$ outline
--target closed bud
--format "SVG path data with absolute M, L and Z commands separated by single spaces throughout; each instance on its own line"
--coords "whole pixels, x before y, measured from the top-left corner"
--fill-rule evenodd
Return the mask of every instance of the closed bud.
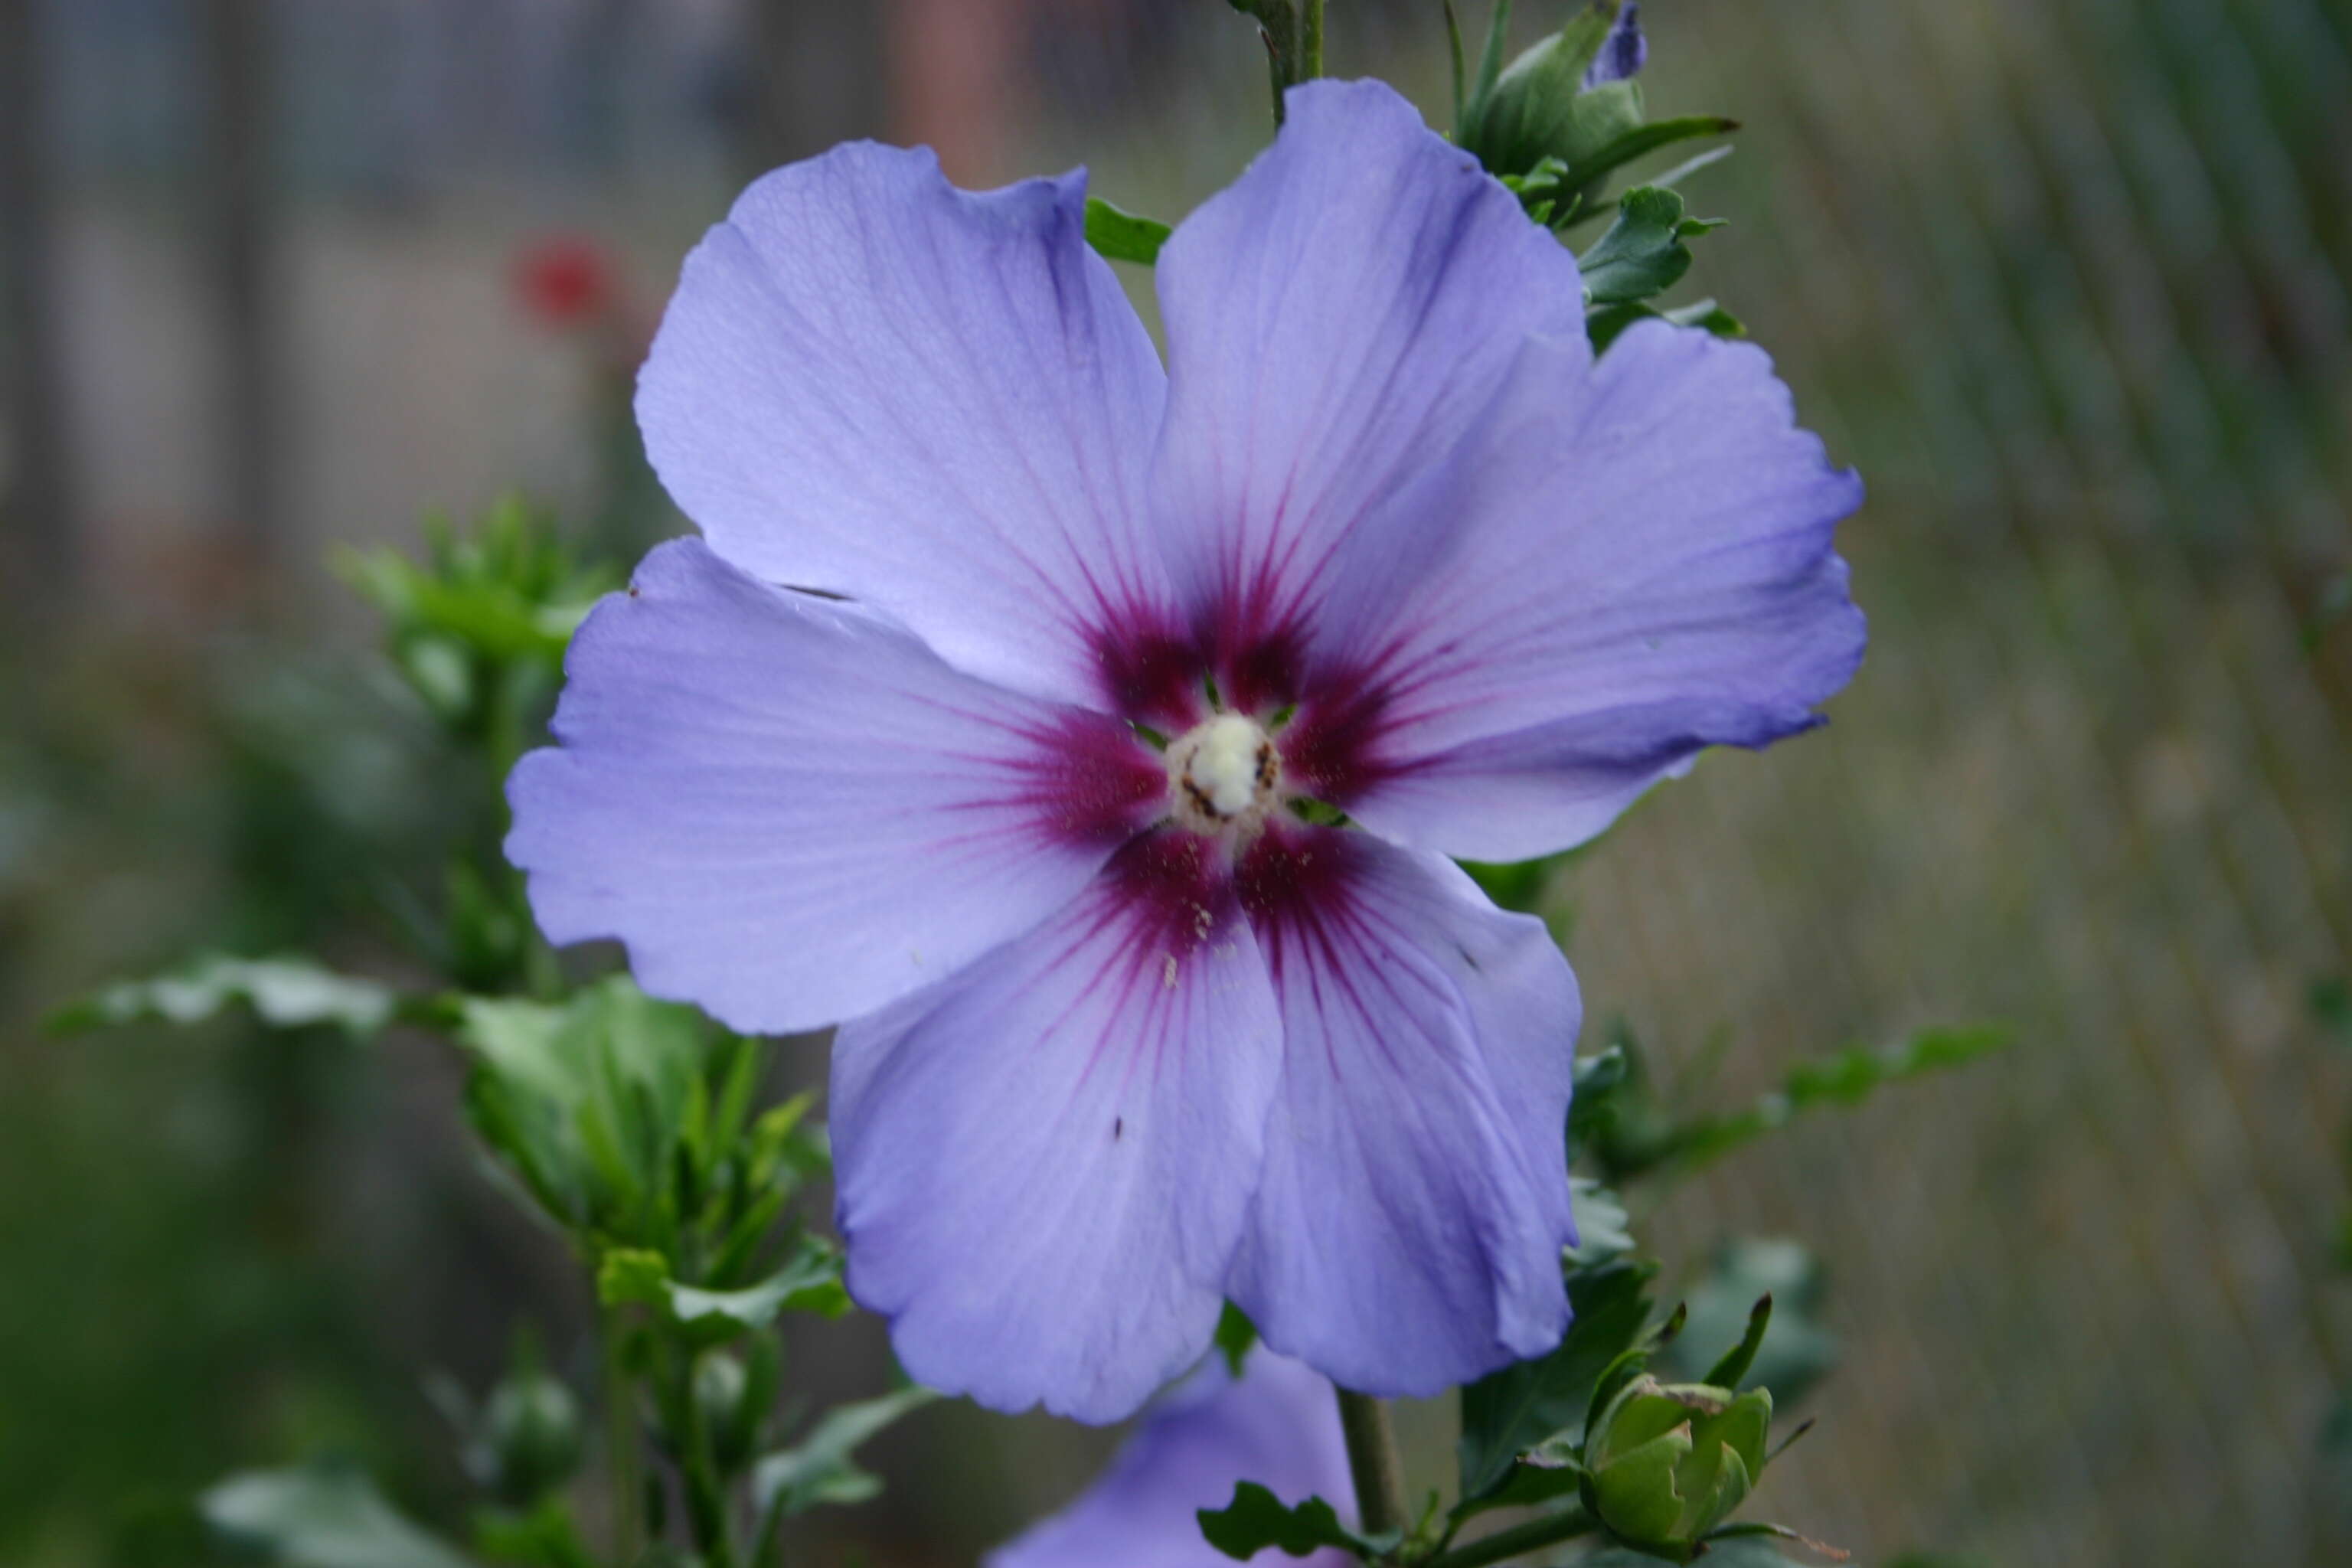
M 743 1363 L 722 1350 L 704 1354 L 695 1366 L 693 1386 L 698 1417 L 710 1436 L 714 1457 L 724 1469 L 731 1471 L 748 1458 L 752 1435 L 747 1396 L 751 1382 Z
M 570 1389 L 557 1378 L 529 1370 L 509 1376 L 493 1390 L 483 1410 L 481 1432 L 494 1463 L 494 1486 L 502 1500 L 518 1507 L 527 1506 L 564 1482 L 575 1472 L 583 1454 L 583 1436 L 578 1405 Z
M 1742 1394 L 1704 1384 L 1664 1384 L 1646 1373 L 1629 1384 L 1601 1413 L 1586 1448 L 1584 1492 L 1587 1507 L 1612 1532 L 1636 1549 L 1686 1561 L 1703 1537 L 1738 1509 L 1764 1466 L 1771 1403 L 1769 1392 L 1759 1388 Z
M 1526 175 L 1549 158 L 1565 166 L 1570 190 L 1582 185 L 1596 153 L 1643 123 L 1643 98 L 1633 78 L 1645 60 L 1646 47 L 1637 25 L 1637 5 L 1603 0 L 1519 56 L 1464 112 L 1459 142 L 1494 175 Z M 1596 180 L 1606 169 L 1593 169 L 1590 177 Z

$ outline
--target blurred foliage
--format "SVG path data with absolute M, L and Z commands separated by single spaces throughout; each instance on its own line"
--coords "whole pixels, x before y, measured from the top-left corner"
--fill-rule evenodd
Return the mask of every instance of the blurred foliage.
M 204 1495 L 200 1506 L 203 1518 L 227 1544 L 282 1568 L 468 1568 L 465 1559 L 400 1517 L 362 1473 L 339 1467 L 321 1467 L 247 1475 L 216 1486 Z
M 239 1010 L 274 1047 L 330 1029 L 365 1041 L 394 1023 L 446 1038 L 468 1061 L 464 1103 L 491 1172 L 571 1247 L 578 1288 L 594 1302 L 603 1371 L 601 1479 L 612 1501 L 604 1550 L 618 1563 L 670 1551 L 673 1487 L 695 1562 L 719 1568 L 773 1561 L 782 1521 L 822 1504 L 863 1500 L 879 1485 L 849 1461 L 855 1447 L 928 1396 L 911 1393 L 833 1410 L 794 1446 L 761 1455 L 782 1426 L 778 1317 L 791 1311 L 836 1319 L 848 1310 L 839 1249 L 793 1211 L 807 1184 L 830 1175 L 829 1150 L 804 1096 L 765 1106 L 772 1044 L 725 1031 L 691 1007 L 648 999 L 625 973 L 575 980 L 535 932 L 520 878 L 502 859 L 503 779 L 525 749 L 541 738 L 570 636 L 610 573 L 579 564 L 544 517 L 508 500 L 465 533 L 436 522 L 422 565 L 389 552 L 354 560 L 348 574 L 384 617 L 386 655 L 448 752 L 469 764 L 473 779 L 448 829 L 442 910 L 408 920 L 412 962 L 434 978 L 411 991 L 344 974 L 305 954 L 257 961 L 210 954 L 145 980 L 116 983 L 51 1014 L 58 1033 L 139 1025 L 199 1027 Z M 465 1534 L 502 1561 L 569 1568 L 590 1560 L 566 1490 L 584 1451 L 581 1403 L 526 1337 L 478 1410 L 446 1375 L 428 1384 L 457 1439 L 454 1457 L 480 1493 Z M 463 1560 L 388 1505 L 359 1469 L 313 1464 L 237 1475 L 205 1492 L 199 1513 L 218 1542 L 293 1568 L 439 1568 Z
M 383 619 L 392 656 L 408 683 L 440 723 L 460 744 L 480 749 L 498 784 L 537 731 L 553 700 L 570 637 L 596 599 L 621 585 L 621 574 L 611 562 L 583 563 L 558 533 L 551 518 L 515 496 L 496 504 L 475 529 L 459 531 L 445 515 L 426 521 L 426 559 L 422 564 L 392 549 L 344 554 L 341 574 Z
M 17 1038 L 0 1057 L 0 1225 L 10 1287 L 0 1297 L 0 1561 L 184 1564 L 175 1508 L 216 1477 L 225 1453 L 265 1458 L 335 1447 L 428 1499 L 452 1483 L 430 1456 L 430 1416 L 410 1396 L 420 1323 L 474 1296 L 510 1289 L 515 1274 L 478 1223 L 384 1253 L 347 1245 L 352 1186 L 324 1178 L 331 1164 L 380 1160 L 401 1119 L 394 1064 L 341 1048 L 348 1030 L 372 1027 L 387 994 L 313 962 L 205 960 L 96 997 L 81 1022 L 153 1015 L 98 1049 L 41 1049 L 33 1021 L 79 977 L 194 948 L 369 954 L 397 968 L 383 877 L 454 826 L 446 760 L 409 743 L 430 736 L 406 700 L 343 659 L 281 658 L 248 640 L 194 650 L 84 637 L 0 672 L 0 1018 Z M 444 1203 L 457 1175 L 426 1149 L 381 1225 Z M 159 1024 L 220 1013 L 167 1052 L 145 1048 Z
M 117 983 L 53 1011 L 47 1023 L 52 1031 L 68 1033 L 141 1023 L 158 1023 L 184 1027 L 206 1022 L 238 1004 L 249 1008 L 255 1023 L 273 1030 L 332 1025 L 355 1038 L 367 1038 L 392 1022 L 401 1012 L 401 997 L 389 986 L 337 973 L 301 955 L 256 960 L 205 953 L 172 971 L 142 980 Z

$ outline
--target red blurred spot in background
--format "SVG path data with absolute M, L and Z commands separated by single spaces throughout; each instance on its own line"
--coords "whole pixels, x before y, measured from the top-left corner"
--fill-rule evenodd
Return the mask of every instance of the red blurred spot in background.
M 576 236 L 555 236 L 535 241 L 524 247 L 514 263 L 514 288 L 524 307 L 540 324 L 557 330 L 575 329 L 607 315 L 616 299 L 613 268 L 604 252 L 594 242 Z

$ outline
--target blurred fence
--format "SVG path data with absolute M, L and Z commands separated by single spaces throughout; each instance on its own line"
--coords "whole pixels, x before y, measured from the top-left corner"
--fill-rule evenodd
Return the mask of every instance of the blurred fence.
M 2352 1548 L 2314 1458 L 2322 1416 L 2352 1374 L 2352 1282 L 2330 1250 L 2351 1199 L 2352 1052 L 2328 1047 L 2312 991 L 2352 969 L 2352 624 L 2326 620 L 2352 555 L 2352 20 L 2334 0 L 1837 0 L 1795 8 L 1655 0 L 1651 102 L 1745 121 L 1738 157 L 1693 184 L 1694 205 L 1736 221 L 1702 243 L 1688 292 L 1718 295 L 1777 356 L 1806 418 L 1869 478 L 1873 500 L 1844 537 L 1875 643 L 1829 730 L 1763 757 L 1717 756 L 1631 821 L 1573 884 L 1576 957 L 1596 1015 L 1622 1012 L 1675 1073 L 1723 1098 L 1758 1089 L 1796 1056 L 1940 1019 L 2008 1018 L 2021 1033 L 2008 1057 L 1729 1162 L 1651 1217 L 1657 1240 L 1689 1258 L 1734 1231 L 1798 1236 L 1828 1259 L 1846 1366 L 1822 1395 L 1823 1426 L 1768 1483 L 1771 1510 L 1873 1559 L 1915 1546 L 1970 1551 L 1990 1563 L 2324 1563 Z M 365 455 L 369 521 L 499 476 L 526 382 L 483 380 L 477 356 L 515 344 L 441 300 L 497 259 L 559 164 L 571 204 L 664 268 L 722 199 L 742 142 L 724 66 L 751 25 L 736 6 L 525 4 L 404 7 L 279 5 L 311 112 L 361 117 L 289 157 L 315 175 L 310 209 L 454 159 L 474 170 L 464 190 L 426 191 L 401 225 L 340 242 L 403 259 L 405 293 L 370 272 L 312 267 L 294 356 L 366 387 L 353 420 L 451 398 L 467 417 L 398 424 L 402 445 Z M 944 51 L 929 32 L 954 6 L 890 5 L 898 121 L 974 137 L 971 177 L 1088 159 L 1105 195 L 1171 216 L 1224 182 L 1263 136 L 1264 80 L 1253 41 L 1219 0 L 1047 0 L 962 9 L 994 42 Z M 130 165 L 153 100 L 120 89 L 179 55 L 149 8 L 107 0 L 134 48 L 65 109 L 79 201 Z M 1443 49 L 1434 5 L 1331 0 L 1337 68 L 1388 73 L 1443 115 Z M 413 93 L 338 99 L 320 85 L 390 26 Z M 435 73 L 479 71 L 486 37 L 544 65 L 498 116 Z M 80 450 L 104 450 L 110 405 L 84 390 Z M 418 323 L 397 301 L 432 300 L 431 352 L 392 353 Z M 311 507 L 304 549 L 351 527 L 351 511 Z M 352 494 L 317 450 L 311 500 Z M 592 12 L 635 45 L 593 47 Z

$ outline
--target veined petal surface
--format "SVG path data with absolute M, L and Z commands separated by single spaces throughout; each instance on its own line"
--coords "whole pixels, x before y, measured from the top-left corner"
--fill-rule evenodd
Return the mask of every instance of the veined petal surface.
M 1156 273 L 1169 344 L 1170 403 L 1152 489 L 1160 531 L 1194 623 L 1216 649 L 1232 699 L 1244 709 L 1282 703 L 1313 629 L 1351 618 L 1354 606 L 1332 596 L 1328 569 L 1368 512 L 1446 456 L 1489 402 L 1530 332 L 1583 333 L 1576 263 L 1473 158 L 1427 129 L 1413 107 L 1381 82 L 1315 81 L 1291 90 L 1285 130 L 1238 181 L 1186 218 L 1161 251 Z
M 1233 1561 L 1202 1539 L 1197 1511 L 1227 1505 L 1239 1481 L 1256 1481 L 1292 1507 L 1319 1494 L 1352 1523 L 1352 1486 L 1332 1384 L 1307 1366 L 1258 1346 L 1234 1379 L 1222 1356 L 1213 1356 L 1152 1406 L 1105 1473 L 1071 1506 L 983 1559 L 984 1568 L 1222 1568 Z M 1306 1568 L 1351 1568 L 1354 1557 L 1328 1547 L 1304 1559 Z
M 640 380 L 636 409 L 651 458 L 669 493 L 721 554 L 772 583 L 826 591 L 878 605 L 907 624 L 954 666 L 1031 692 L 1114 706 L 1166 618 L 1166 569 L 1143 536 L 1142 485 L 1162 409 L 1165 379 L 1151 342 L 1107 266 L 1084 242 L 1084 172 L 976 195 L 950 185 L 931 153 L 856 142 L 763 176 L 690 255 Z
M 1832 533 L 1862 500 L 1859 479 L 1831 465 L 1818 438 L 1796 426 L 1790 395 L 1759 349 L 1656 321 L 1633 326 L 1594 364 L 1578 342 L 1531 342 L 1492 406 L 1447 462 L 1365 527 L 1337 574 L 1362 614 L 1332 630 L 1307 698 L 1284 740 L 1286 766 L 1311 790 L 1395 841 L 1470 858 L 1508 861 L 1561 849 L 1600 832 L 1641 792 L 1712 744 L 1759 747 L 1818 723 L 1817 707 L 1852 678 L 1865 639 Z
M 553 730 L 561 744 L 526 756 L 509 782 L 515 821 L 507 853 L 529 875 L 531 904 L 551 942 L 619 938 L 649 994 L 693 1002 L 745 1032 L 798 1031 L 872 1009 L 943 976 L 1067 905 L 1123 842 L 1160 811 L 1165 772 L 1123 725 L 1098 713 L 1008 692 L 950 668 L 912 635 L 872 612 L 772 587 L 723 562 L 698 540 L 662 545 L 641 564 L 631 590 L 604 600 L 575 636 Z
M 1238 884 L 1279 1000 L 1285 1034 L 1282 1083 L 1266 1129 L 1265 1170 L 1228 1290 L 1271 1345 L 1362 1393 L 1426 1396 L 1552 1347 L 1568 1321 L 1559 1250 L 1573 1239 L 1564 1142 L 1580 1003 L 1572 973 L 1539 921 L 1498 910 L 1455 866 L 1360 834 L 1323 828 L 1270 831 L 1240 864 Z
M 1124 1417 L 1207 1349 L 1221 1309 L 1223 1273 L 1244 1225 L 1280 1060 L 1279 1025 L 1258 947 L 1210 844 L 1165 830 L 1134 840 L 1069 910 L 942 984 L 839 1029 L 834 1051 L 833 1112 L 840 1227 L 849 1247 L 848 1286 L 859 1303 L 891 1319 L 894 1348 L 917 1381 L 1007 1411 L 1041 1403 L 1055 1413 L 1097 1423 Z

